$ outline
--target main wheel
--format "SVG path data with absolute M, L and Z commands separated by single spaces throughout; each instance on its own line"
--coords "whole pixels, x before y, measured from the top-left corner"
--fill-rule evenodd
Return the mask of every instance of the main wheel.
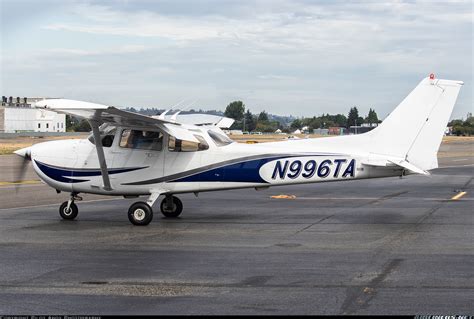
M 138 226 L 143 226 L 147 225 L 152 221 L 153 217 L 153 213 L 152 209 L 147 203 L 143 202 L 137 202 L 133 204 L 129 207 L 128 213 L 128 217 L 131 223 Z
M 67 210 L 68 202 L 68 201 L 62 203 L 59 209 L 59 213 L 62 218 L 66 220 L 72 220 L 76 218 L 78 214 L 78 208 L 76 204 L 72 203 L 71 204 L 68 211 L 68 208 Z
M 181 213 L 183 209 L 183 207 L 182 203 L 180 199 L 174 196 L 172 196 L 171 206 L 169 207 L 168 208 L 167 198 L 165 197 L 162 201 L 160 207 L 162 214 L 166 217 L 170 218 L 174 218 L 178 217 Z

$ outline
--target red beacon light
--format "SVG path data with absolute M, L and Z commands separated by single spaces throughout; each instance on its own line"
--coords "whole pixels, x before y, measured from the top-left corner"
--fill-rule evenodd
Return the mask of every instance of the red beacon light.
M 435 84 L 434 79 L 435 81 L 435 77 L 434 73 L 431 73 L 429 76 L 429 82 L 432 86 L 433 85 Z

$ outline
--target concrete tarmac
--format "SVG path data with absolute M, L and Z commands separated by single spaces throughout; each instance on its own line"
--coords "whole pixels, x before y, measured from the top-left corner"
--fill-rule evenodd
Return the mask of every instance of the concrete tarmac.
M 154 221 L 148 227 L 133 227 L 128 220 L 125 213 L 134 200 L 114 199 L 78 202 L 80 213 L 76 221 L 62 221 L 58 214 L 59 203 L 67 197 L 43 185 L 21 185 L 18 194 L 24 202 L 11 204 L 17 207 L 0 209 L 0 314 L 337 314 L 472 314 L 474 296 L 473 167 L 435 169 L 431 177 L 419 176 L 270 188 L 263 191 L 243 190 L 180 196 L 185 206 L 180 219 L 163 219 L 156 206 Z M 11 185 L 0 187 L 0 198 L 3 207 L 16 194 Z M 270 195 L 294 194 L 296 199 L 271 199 Z M 49 193 L 47 200 L 56 202 L 43 204 L 41 197 Z M 468 192 L 457 200 L 450 199 L 462 191 Z

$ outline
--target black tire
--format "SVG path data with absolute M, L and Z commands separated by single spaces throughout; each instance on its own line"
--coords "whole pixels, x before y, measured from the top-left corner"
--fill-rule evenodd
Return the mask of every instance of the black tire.
M 181 213 L 183 209 L 183 207 L 182 203 L 180 199 L 174 196 L 172 196 L 172 204 L 173 206 L 171 210 L 166 208 L 166 196 L 162 201 L 160 207 L 160 209 L 163 215 L 168 218 L 177 218 Z
M 62 218 L 66 220 L 72 220 L 76 218 L 78 214 L 78 208 L 76 204 L 72 203 L 71 204 L 68 212 L 67 209 L 68 202 L 67 201 L 63 203 L 62 203 L 59 209 L 59 213 Z
M 147 203 L 143 202 L 137 202 L 133 204 L 129 207 L 128 213 L 128 217 L 130 222 L 134 225 L 139 226 L 143 226 L 147 225 L 152 221 L 153 217 L 153 213 L 152 209 Z

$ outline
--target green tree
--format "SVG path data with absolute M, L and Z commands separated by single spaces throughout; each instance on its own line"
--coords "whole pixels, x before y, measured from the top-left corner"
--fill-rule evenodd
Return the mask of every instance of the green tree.
M 359 120 L 359 115 L 358 110 L 356 106 L 355 106 L 351 108 L 348 115 L 346 127 L 349 128 L 351 127 L 349 126 L 360 125 L 361 123 Z
M 377 114 L 374 110 L 370 108 L 367 117 L 365 118 L 365 122 L 371 124 L 379 123 L 379 120 Z
M 456 120 L 452 120 L 452 121 L 448 123 L 448 126 L 452 126 L 452 134 L 459 136 L 469 136 L 474 135 L 474 118 L 471 113 L 468 113 L 468 115 L 465 121 L 464 121 L 460 119 Z
M 77 118 L 74 117 L 70 115 L 66 115 L 66 119 L 65 117 L 66 123 L 66 131 L 69 132 L 74 131 L 74 126 L 77 125 L 78 121 Z
M 91 131 L 91 128 L 87 120 L 72 116 L 66 115 L 66 131 L 71 132 L 87 132 Z
M 87 120 L 83 119 L 74 127 L 74 131 L 79 132 L 90 132 L 91 130 L 91 128 Z
M 450 121 L 448 124 L 448 126 L 462 126 L 463 124 L 463 120 L 459 119 L 457 119 Z
M 269 121 L 267 113 L 264 111 L 262 111 L 259 115 L 257 121 L 262 123 L 267 123 Z
M 241 101 L 232 101 L 226 108 L 224 113 L 226 117 L 232 118 L 237 121 L 242 121 L 244 116 L 245 108 L 245 104 Z
M 256 126 L 256 130 L 262 132 L 275 132 L 279 127 L 279 122 L 277 121 L 272 121 L 262 122 L 258 121 Z
M 311 118 L 304 118 L 301 123 L 302 125 L 302 127 L 307 126 L 308 126 L 311 132 L 313 129 L 317 129 L 322 127 L 323 123 L 320 118 L 314 116 Z
M 301 120 L 297 119 L 296 119 L 291 123 L 290 127 L 293 129 L 300 129 L 302 127 L 302 123 Z
M 333 116 L 333 120 L 334 124 L 340 127 L 344 127 L 346 125 L 347 121 L 347 117 L 345 115 L 341 114 L 336 114 L 338 115 Z M 325 127 L 328 128 L 328 126 Z
M 469 125 L 470 126 L 474 127 L 474 116 L 473 118 L 472 113 L 468 113 L 468 115 L 466 119 L 465 124 Z
M 244 116 L 245 126 L 243 129 L 247 131 L 251 131 L 255 130 L 256 126 L 256 121 L 254 116 L 250 111 L 248 108 Z

